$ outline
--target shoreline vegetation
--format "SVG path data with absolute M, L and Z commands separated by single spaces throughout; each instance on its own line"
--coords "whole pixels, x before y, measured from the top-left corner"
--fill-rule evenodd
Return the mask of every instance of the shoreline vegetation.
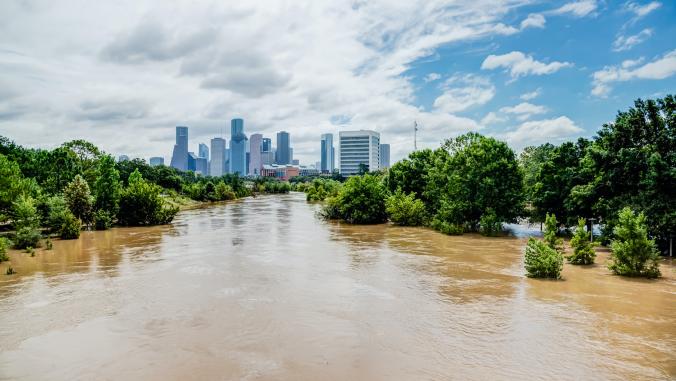
M 318 213 L 320 218 L 341 220 L 354 224 L 375 224 L 389 222 L 402 226 L 426 226 L 449 236 L 472 232 L 491 237 L 501 235 L 503 223 L 526 221 L 531 224 L 544 223 L 544 240 L 530 238 L 525 248 L 525 268 L 528 277 L 559 279 L 564 260 L 576 265 L 594 264 L 594 245 L 611 246 L 609 270 L 618 275 L 652 278 L 660 277 L 659 256 L 667 252 L 669 241 L 676 230 L 675 190 L 676 186 L 676 132 L 674 128 L 676 103 L 672 94 L 662 99 L 643 101 L 638 99 L 628 111 L 618 113 L 614 123 L 605 123 L 592 140 L 583 138 L 556 146 L 549 143 L 525 148 L 519 155 L 503 141 L 472 132 L 444 141 L 440 148 L 415 151 L 386 170 L 370 171 L 364 166 L 358 175 L 345 179 L 336 175 L 308 178 L 296 177 L 287 182 L 266 178 L 246 178 L 228 174 L 221 177 L 205 177 L 163 166 L 152 167 L 140 159 L 118 162 L 92 144 L 82 140 L 71 141 L 53 150 L 29 149 L 16 145 L 6 137 L 0 137 L 0 223 L 12 240 L 0 237 L 0 262 L 6 259 L 5 250 L 10 246 L 30 252 L 53 237 L 77 239 L 82 228 L 104 230 L 114 226 L 146 226 L 170 223 L 179 210 L 265 193 L 305 192 L 307 202 L 324 202 Z M 566 256 L 560 235 L 571 235 L 571 255 Z M 596 222 L 601 228 L 601 235 L 592 239 L 589 229 Z

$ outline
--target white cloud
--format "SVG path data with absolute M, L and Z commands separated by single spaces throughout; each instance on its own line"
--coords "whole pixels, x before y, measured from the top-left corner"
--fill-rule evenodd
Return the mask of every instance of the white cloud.
M 436 145 L 448 135 L 481 127 L 476 121 L 447 113 L 459 108 L 444 101 L 461 99 L 464 107 L 487 102 L 495 94 L 491 84 L 456 84 L 443 90 L 446 97 L 438 100 L 438 108 L 425 112 L 414 105 L 416 87 L 413 79 L 405 74 L 416 60 L 433 55 L 444 44 L 489 40 L 494 36 L 518 32 L 503 20 L 523 3 L 519 1 L 423 0 L 404 2 L 368 1 L 242 2 L 121 0 L 113 3 L 76 0 L 54 6 L 44 3 L 0 2 L 0 14 L 4 15 L 0 36 L 0 80 L 11 81 L 10 88 L 0 88 L 0 97 L 13 96 L 0 106 L 0 131 L 19 143 L 46 148 L 74 138 L 86 138 L 111 153 L 145 157 L 171 155 L 175 124 L 189 125 L 191 149 L 228 129 L 230 118 L 243 116 L 247 133 L 261 132 L 268 137 L 285 128 L 291 132 L 295 155 L 308 164 L 317 161 L 320 134 L 343 128 L 370 128 L 380 131 L 384 142 L 392 143 L 392 160 L 405 155 L 410 148 L 410 125 L 414 119 L 422 123 L 421 140 Z M 331 122 L 337 114 L 347 123 L 338 127 Z
M 636 66 L 640 64 L 644 61 L 644 58 L 642 57 L 638 58 L 640 59 L 632 60 L 626 60 L 621 63 L 621 67 L 627 69 Z
M 527 102 L 523 102 L 515 106 L 509 107 L 501 107 L 500 112 L 508 114 L 512 114 L 517 115 L 517 119 L 521 120 L 525 120 L 530 118 L 531 116 L 545 113 L 549 110 L 546 107 L 532 104 Z
M 576 17 L 584 17 L 589 15 L 593 15 L 597 8 L 597 4 L 596 0 L 582 0 L 578 1 L 572 2 L 566 4 L 555 10 L 551 11 L 552 14 L 570 14 Z
M 442 86 L 443 93 L 435 99 L 434 104 L 435 109 L 442 112 L 453 113 L 463 111 L 475 106 L 482 105 L 491 100 L 495 94 L 495 88 L 488 79 L 472 75 L 465 75 L 463 76 L 457 75 L 446 80 Z
M 607 66 L 600 70 L 593 73 L 593 83 L 592 94 L 598 96 L 604 97 L 608 95 L 611 89 L 611 84 L 615 82 L 622 82 L 637 79 L 648 79 L 657 80 L 667 78 L 676 74 L 676 50 L 667 53 L 661 58 L 637 67 L 642 60 L 638 60 L 632 61 L 628 60 L 623 62 L 621 66 Z
M 527 101 L 534 99 L 541 95 L 541 89 L 539 88 L 531 92 L 525 93 L 520 96 L 520 99 Z
M 545 17 L 541 14 L 529 14 L 528 17 L 521 22 L 520 26 L 522 30 L 530 27 L 539 28 L 544 28 L 546 21 Z
M 635 18 L 641 18 L 656 10 L 662 6 L 661 2 L 653 1 L 649 3 L 644 5 L 637 4 L 636 2 L 629 2 L 625 4 L 625 9 L 635 14 Z
M 630 49 L 634 46 L 643 42 L 647 39 L 652 36 L 653 32 L 652 29 L 646 28 L 637 34 L 628 36 L 623 35 L 619 35 L 613 43 L 613 51 L 625 51 Z
M 572 120 L 565 116 L 561 116 L 554 119 L 548 119 L 536 121 L 528 121 L 523 123 L 516 129 L 507 133 L 503 136 L 511 146 L 517 149 L 521 149 L 527 146 L 541 144 L 545 142 L 556 143 L 578 136 L 583 132 L 583 129 L 576 125 Z
M 506 121 L 506 118 L 498 116 L 495 112 L 490 112 L 482 118 L 480 122 L 482 126 L 488 126 L 494 124 L 500 123 Z
M 509 71 L 513 79 L 528 75 L 540 75 L 551 74 L 563 68 L 574 66 L 568 62 L 562 62 L 554 61 L 550 63 L 546 63 L 534 60 L 532 56 L 526 55 L 519 51 L 513 51 L 509 53 L 501 55 L 490 55 L 482 62 L 481 69 L 490 70 L 500 68 L 504 68 Z
M 427 83 L 435 81 L 441 78 L 441 75 L 437 73 L 429 73 L 422 79 Z

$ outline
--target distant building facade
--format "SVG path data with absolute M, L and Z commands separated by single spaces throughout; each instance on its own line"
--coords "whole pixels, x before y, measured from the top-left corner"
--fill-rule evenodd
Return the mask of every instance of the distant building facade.
M 162 157 L 151 157 L 149 160 L 149 165 L 151 166 L 155 166 L 164 165 L 164 158 Z
M 119 155 L 118 158 L 118 162 L 129 161 L 129 156 L 125 155 Z
M 243 119 L 236 118 L 231 120 L 231 130 L 230 153 L 229 168 L 230 166 L 230 173 L 237 173 L 244 177 L 247 174 L 246 169 L 246 146 L 247 138 L 244 132 L 244 126 Z
M 260 171 L 262 167 L 263 163 L 262 157 L 263 147 L 263 136 L 260 134 L 252 134 L 249 141 L 250 147 L 250 154 L 249 169 L 248 174 L 251 175 L 256 176 L 260 175 Z
M 223 175 L 225 170 L 226 148 L 226 140 L 222 138 L 213 138 L 211 141 L 211 159 L 209 163 L 209 174 L 212 176 L 219 177 Z
M 390 168 L 390 144 L 381 144 L 380 147 L 380 167 L 381 169 Z
M 206 158 L 208 162 L 209 158 L 209 148 L 206 144 L 202 143 L 199 144 L 198 157 L 205 158 Z
M 262 147 L 261 151 L 264 152 L 272 152 L 272 142 L 270 138 L 262 138 Z
M 334 156 L 333 138 L 333 134 L 328 133 L 321 135 L 321 143 L 320 152 L 321 156 L 320 165 L 319 169 L 323 172 L 331 173 L 335 167 Z
M 171 167 L 184 171 L 188 170 L 188 127 L 184 126 L 176 126 L 176 142 L 173 150 L 171 162 Z
M 358 174 L 362 165 L 369 171 L 374 171 L 380 169 L 380 133 L 369 130 L 360 130 L 358 131 L 342 131 L 339 133 L 340 149 L 340 173 L 344 176 L 349 176 Z
M 290 136 L 288 132 L 284 131 L 277 132 L 276 164 L 281 165 L 291 164 L 290 140 Z

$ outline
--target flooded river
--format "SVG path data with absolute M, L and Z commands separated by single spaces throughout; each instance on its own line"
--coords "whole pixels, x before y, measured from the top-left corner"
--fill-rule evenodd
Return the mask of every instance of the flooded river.
M 607 258 L 602 252 L 595 267 L 565 267 L 562 282 L 525 279 L 522 263 L 523 238 L 488 238 L 472 235 L 450 237 L 425 229 L 388 226 L 354 226 L 319 221 L 313 216 L 317 206 L 305 203 L 303 194 L 262 197 L 182 212 L 171 226 L 115 229 L 103 232 L 86 232 L 76 241 L 55 241 L 53 251 L 38 250 L 36 257 L 13 251 L 11 265 L 19 274 L 5 277 L 6 262 L 0 269 L 0 379 L 25 380 L 181 380 L 192 379 L 329 380 L 501 380 L 674 379 L 676 375 L 676 279 L 674 263 L 662 263 L 663 280 L 649 281 L 611 276 L 602 264 Z

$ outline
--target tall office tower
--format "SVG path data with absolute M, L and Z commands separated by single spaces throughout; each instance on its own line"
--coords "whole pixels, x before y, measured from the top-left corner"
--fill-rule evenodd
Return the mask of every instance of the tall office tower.
M 291 147 L 289 147 L 289 163 L 292 163 L 294 159 L 293 158 L 293 148 Z
M 128 161 L 130 160 L 128 156 L 126 155 L 119 155 L 118 158 L 118 162 Z
M 289 133 L 285 131 L 277 132 L 276 163 L 282 165 L 288 164 L 291 162 L 290 149 L 290 137 Z
M 340 149 L 340 173 L 344 176 L 351 176 L 359 173 L 360 165 L 365 165 L 368 171 L 374 171 L 379 169 L 380 161 L 380 136 L 378 132 L 367 130 L 360 130 L 358 131 L 342 131 L 339 133 Z
M 231 132 L 230 157 L 230 161 L 229 165 L 230 169 L 229 173 L 238 173 L 243 176 L 247 175 L 246 168 L 246 146 L 247 138 L 244 132 L 243 119 L 232 119 L 231 124 Z
M 322 167 L 316 168 L 321 171 L 331 173 L 334 167 L 334 162 L 333 135 L 329 133 L 321 135 L 321 148 L 320 152 L 321 154 L 321 158 L 320 162 Z
M 262 152 L 271 152 L 272 150 L 272 146 L 271 139 L 269 138 L 262 138 Z
M 162 157 L 151 157 L 149 160 L 149 165 L 151 166 L 155 166 L 164 165 L 164 158 Z
M 208 162 L 206 158 L 204 157 L 197 157 L 193 160 L 195 160 L 195 173 L 200 175 L 205 176 L 208 174 Z
M 209 149 L 207 145 L 203 143 L 199 143 L 198 157 L 205 158 L 206 158 L 208 162 L 209 158 Z
M 188 127 L 182 126 L 176 126 L 176 142 L 173 151 L 171 162 L 171 167 L 178 169 L 183 171 L 188 170 Z
M 260 170 L 263 164 L 262 162 L 263 140 L 264 140 L 261 134 L 252 134 L 249 141 L 250 145 L 250 159 L 249 170 L 248 174 L 256 176 L 260 175 Z
M 386 168 L 390 168 L 390 144 L 381 144 L 380 147 L 380 168 L 382 169 Z
M 225 139 L 221 138 L 212 138 L 211 141 L 211 160 L 209 164 L 209 173 L 211 176 L 218 177 L 223 176 L 225 168 L 226 150 L 226 143 Z

